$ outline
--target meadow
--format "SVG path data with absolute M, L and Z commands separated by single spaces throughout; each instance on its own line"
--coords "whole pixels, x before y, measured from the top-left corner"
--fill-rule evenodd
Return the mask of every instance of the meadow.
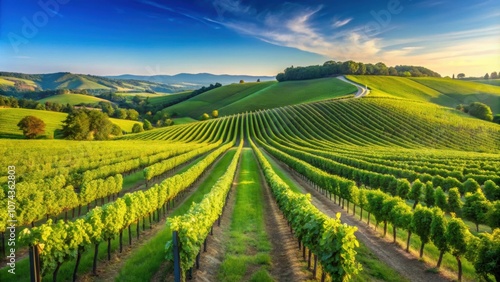
M 107 100 L 98 98 L 93 96 L 78 94 L 59 94 L 61 95 L 56 95 L 52 96 L 39 100 L 38 101 L 38 102 L 43 103 L 48 102 L 57 103 L 65 105 L 68 104 L 72 105 L 83 104 L 81 103 L 88 104 L 96 104 L 100 102 L 110 102 Z
M 31 115 L 42 119 L 46 125 L 45 133 L 42 138 L 56 139 L 61 137 L 58 131 L 62 129 L 63 122 L 66 118 L 67 114 L 63 113 L 49 111 L 14 108 L 0 108 L 0 120 L 2 121 L 0 124 L 0 136 L 3 138 L 10 138 L 19 139 L 24 138 L 21 130 L 17 127 L 17 123 L 26 116 Z M 126 132 L 132 132 L 132 128 L 135 123 L 143 124 L 142 122 L 110 118 L 110 121 L 119 126 Z

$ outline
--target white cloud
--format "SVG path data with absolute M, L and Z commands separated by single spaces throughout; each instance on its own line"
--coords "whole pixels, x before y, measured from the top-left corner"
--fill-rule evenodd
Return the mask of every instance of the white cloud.
M 337 20 L 333 23 L 333 27 L 338 28 L 343 26 L 347 24 L 352 21 L 353 18 L 346 18 L 348 19 L 341 20 Z
M 403 64 L 424 66 L 446 75 L 451 75 L 454 69 L 467 69 L 471 75 L 477 75 L 481 72 L 491 71 L 500 69 L 500 45 L 498 39 L 500 32 L 500 25 L 415 37 L 409 34 L 407 38 L 386 39 L 384 35 L 387 30 L 371 36 L 365 35 L 365 26 L 354 26 L 348 29 L 337 29 L 350 22 L 352 18 L 341 20 L 335 19 L 334 24 L 328 28 L 323 25 L 319 26 L 316 19 L 320 14 L 321 6 L 314 9 L 299 7 L 295 10 L 275 13 L 268 12 L 255 16 L 230 20 L 212 21 L 243 34 L 249 35 L 271 44 L 293 48 L 321 55 L 329 59 L 338 60 L 351 60 L 369 63 L 384 62 L 388 65 L 398 65 Z M 482 71 L 485 66 L 492 69 Z

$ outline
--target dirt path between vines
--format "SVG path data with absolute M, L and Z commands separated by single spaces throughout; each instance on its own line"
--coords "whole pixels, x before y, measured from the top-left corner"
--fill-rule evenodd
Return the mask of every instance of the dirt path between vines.
M 121 254 L 116 251 L 112 252 L 111 257 L 111 261 L 100 261 L 98 264 L 98 277 L 92 276 L 91 271 L 78 277 L 78 281 L 115 281 L 119 274 L 120 270 L 129 257 L 134 254 L 132 253 L 147 242 L 165 227 L 166 221 L 170 214 L 185 202 L 197 189 L 199 184 L 204 182 L 209 176 L 211 171 L 227 153 L 227 151 L 214 161 L 205 174 L 201 176 L 199 180 L 187 190 L 187 192 L 181 200 L 176 202 L 174 209 L 167 212 L 167 216 L 161 219 L 159 223 L 155 222 L 152 229 L 146 229 L 145 231 L 141 231 L 139 240 L 135 239 L 135 230 L 132 231 L 134 238 L 130 247 L 124 239 L 123 246 L 123 251 Z
M 215 222 L 213 228 L 213 235 L 209 235 L 207 239 L 207 251 L 201 253 L 200 262 L 200 269 L 195 271 L 193 274 L 193 281 L 197 282 L 200 281 L 206 282 L 217 281 L 217 275 L 221 264 L 224 259 L 227 243 L 229 240 L 229 231 L 236 200 L 236 187 L 239 181 L 240 170 L 241 166 L 242 155 L 241 153 L 231 188 L 229 192 L 229 197 L 226 203 L 226 206 L 221 217 L 220 226 Z
M 272 265 L 270 273 L 276 281 L 291 282 L 308 280 L 313 279 L 312 274 L 306 270 L 305 262 L 302 261 L 297 241 L 293 236 L 276 202 L 271 193 L 270 188 L 265 180 L 262 169 L 260 169 L 260 162 L 259 164 L 260 181 L 263 188 L 265 203 L 265 214 L 266 229 L 270 239 L 272 246 L 271 256 L 272 260 Z M 255 155 L 256 162 L 258 160 Z
M 322 212 L 331 217 L 335 217 L 336 213 L 341 213 L 341 221 L 351 226 L 355 226 L 359 229 L 355 234 L 358 240 L 364 244 L 379 259 L 394 269 L 403 276 L 411 281 L 420 282 L 433 282 L 452 281 L 453 279 L 445 276 L 441 273 L 437 273 L 429 272 L 429 268 L 432 268 L 405 251 L 397 245 L 384 239 L 371 227 L 367 226 L 367 224 L 358 220 L 329 199 L 316 190 L 308 183 L 299 177 L 294 171 L 278 160 L 271 156 L 274 160 L 292 180 L 294 180 L 303 191 L 312 194 L 312 203 Z

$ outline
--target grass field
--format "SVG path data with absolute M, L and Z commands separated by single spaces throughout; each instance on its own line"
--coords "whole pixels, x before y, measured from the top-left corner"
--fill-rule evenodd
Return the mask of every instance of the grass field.
M 99 102 L 107 102 L 109 103 L 110 101 L 92 96 L 79 94 L 59 94 L 61 95 L 56 95 L 45 98 L 44 99 L 38 100 L 38 102 L 43 103 L 47 102 L 58 103 L 66 105 L 66 104 L 75 105 L 83 103 L 88 104 L 96 104 Z
M 255 158 L 251 149 L 247 148 L 242 151 L 240 173 L 235 192 L 236 199 L 229 234 L 229 239 L 224 259 L 220 266 L 218 276 L 218 281 L 243 281 L 243 277 L 250 277 L 250 281 L 274 281 L 270 276 L 266 269 L 271 265 L 271 258 L 270 254 L 271 246 L 265 227 L 264 216 L 264 198 L 262 189 L 260 172 Z
M 266 82 L 258 83 L 254 83 L 234 84 L 224 86 L 208 91 L 193 98 L 167 108 L 167 112 L 172 113 L 170 114 L 176 113 L 181 117 L 188 116 L 197 120 L 204 112 L 209 114 L 214 110 L 219 109 L 267 87 L 275 83 L 276 82 Z
M 138 121 L 125 120 L 121 119 L 110 118 L 110 121 L 119 126 L 120 126 L 121 129 L 129 133 L 133 131 L 132 130 L 133 125 L 137 123 L 141 125 L 142 127 L 142 122 Z
M 46 130 L 43 138 L 61 138 L 58 130 L 62 129 L 63 122 L 66 118 L 67 114 L 63 113 L 48 111 L 27 109 L 15 108 L 0 108 L 0 138 L 11 138 L 20 139 L 24 138 L 21 130 L 17 127 L 17 123 L 24 117 L 30 115 L 40 118 L 46 123 Z M 136 121 L 124 120 L 111 118 L 110 120 L 121 127 L 125 132 L 131 132 L 134 124 L 137 123 L 142 124 L 142 122 Z
M 145 97 L 150 97 L 150 99 L 154 97 L 157 98 L 163 97 L 165 95 L 173 95 L 169 93 L 165 93 L 157 92 L 159 93 L 140 92 L 116 92 L 116 95 L 125 96 L 123 97 L 130 98 L 130 99 L 136 96 Z
M 0 138 L 13 138 L 20 139 L 24 138 L 21 130 L 17 127 L 17 123 L 24 117 L 30 115 L 37 117 L 43 120 L 46 124 L 45 135 L 44 133 L 45 138 L 58 138 L 57 130 L 62 128 L 62 122 L 66 117 L 67 114 L 55 112 L 47 111 L 26 109 L 12 108 L 0 108 Z
M 167 108 L 167 112 L 172 113 L 176 113 L 180 116 L 188 116 L 197 119 L 204 113 L 210 114 L 215 109 L 219 110 L 219 115 L 227 115 L 256 110 L 316 101 L 343 96 L 354 93 L 357 89 L 349 84 L 333 78 L 326 78 L 312 80 L 283 82 L 279 83 L 275 82 L 248 83 L 227 85 L 207 92 L 179 104 Z
M 229 104 L 219 109 L 220 114 L 224 115 L 235 114 L 241 112 L 285 106 L 311 102 L 334 98 L 352 94 L 357 90 L 354 86 L 334 78 L 319 79 L 299 81 L 291 81 L 274 83 L 261 91 L 256 92 L 251 95 L 239 100 L 235 103 Z
M 173 119 L 175 125 L 179 125 L 189 123 L 199 121 L 189 117 L 184 117 L 182 118 L 177 118 Z
M 11 80 L 5 79 L 5 77 L 0 77 L 0 85 L 14 86 L 15 84 L 15 82 Z
M 31 80 L 18 78 L 12 77 L 0 77 L 0 84 L 2 84 L 6 83 L 10 85 L 14 85 L 15 81 L 21 81 L 25 83 L 30 86 L 37 87 L 38 87 L 36 83 L 35 82 Z M 10 84 L 11 83 L 13 84 Z
M 474 82 L 486 84 L 498 86 L 500 86 L 500 79 L 482 79 L 480 80 L 471 80 Z
M 106 86 L 90 80 L 84 77 L 77 76 L 67 80 L 64 80 L 59 84 L 58 89 L 110 89 L 112 88 Z
M 180 98 L 184 95 L 192 93 L 192 91 L 186 91 L 178 93 L 177 93 L 159 96 L 152 97 L 152 95 L 149 99 L 149 103 L 153 105 L 159 105 L 171 102 Z
M 469 81 L 433 78 L 412 78 L 412 80 L 422 84 L 458 101 L 461 103 L 468 104 L 472 102 L 481 102 L 489 105 L 494 113 L 500 113 L 500 87 L 498 86 L 490 85 Z M 433 101 L 434 102 L 439 104 L 439 102 Z
M 467 104 L 477 101 L 482 102 L 490 106 L 495 114 L 500 112 L 500 87 L 473 82 L 440 78 L 429 78 L 423 77 L 413 78 L 409 78 L 386 76 L 347 76 L 348 79 L 363 85 L 367 85 L 371 90 L 371 96 L 393 96 L 407 99 L 430 102 L 449 107 L 455 107 L 459 104 Z

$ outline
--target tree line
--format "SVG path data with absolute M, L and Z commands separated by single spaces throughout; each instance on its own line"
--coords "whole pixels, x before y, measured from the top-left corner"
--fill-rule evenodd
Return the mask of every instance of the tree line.
M 414 77 L 442 77 L 437 73 L 424 67 L 416 66 L 398 65 L 394 67 L 389 67 L 381 62 L 374 64 L 367 64 L 350 60 L 345 62 L 337 61 L 328 61 L 321 65 L 315 65 L 303 67 L 296 67 L 292 66 L 285 69 L 284 72 L 278 74 L 276 78 L 279 82 L 283 81 L 302 80 L 320 78 L 338 75 L 382 75 L 391 76 Z

